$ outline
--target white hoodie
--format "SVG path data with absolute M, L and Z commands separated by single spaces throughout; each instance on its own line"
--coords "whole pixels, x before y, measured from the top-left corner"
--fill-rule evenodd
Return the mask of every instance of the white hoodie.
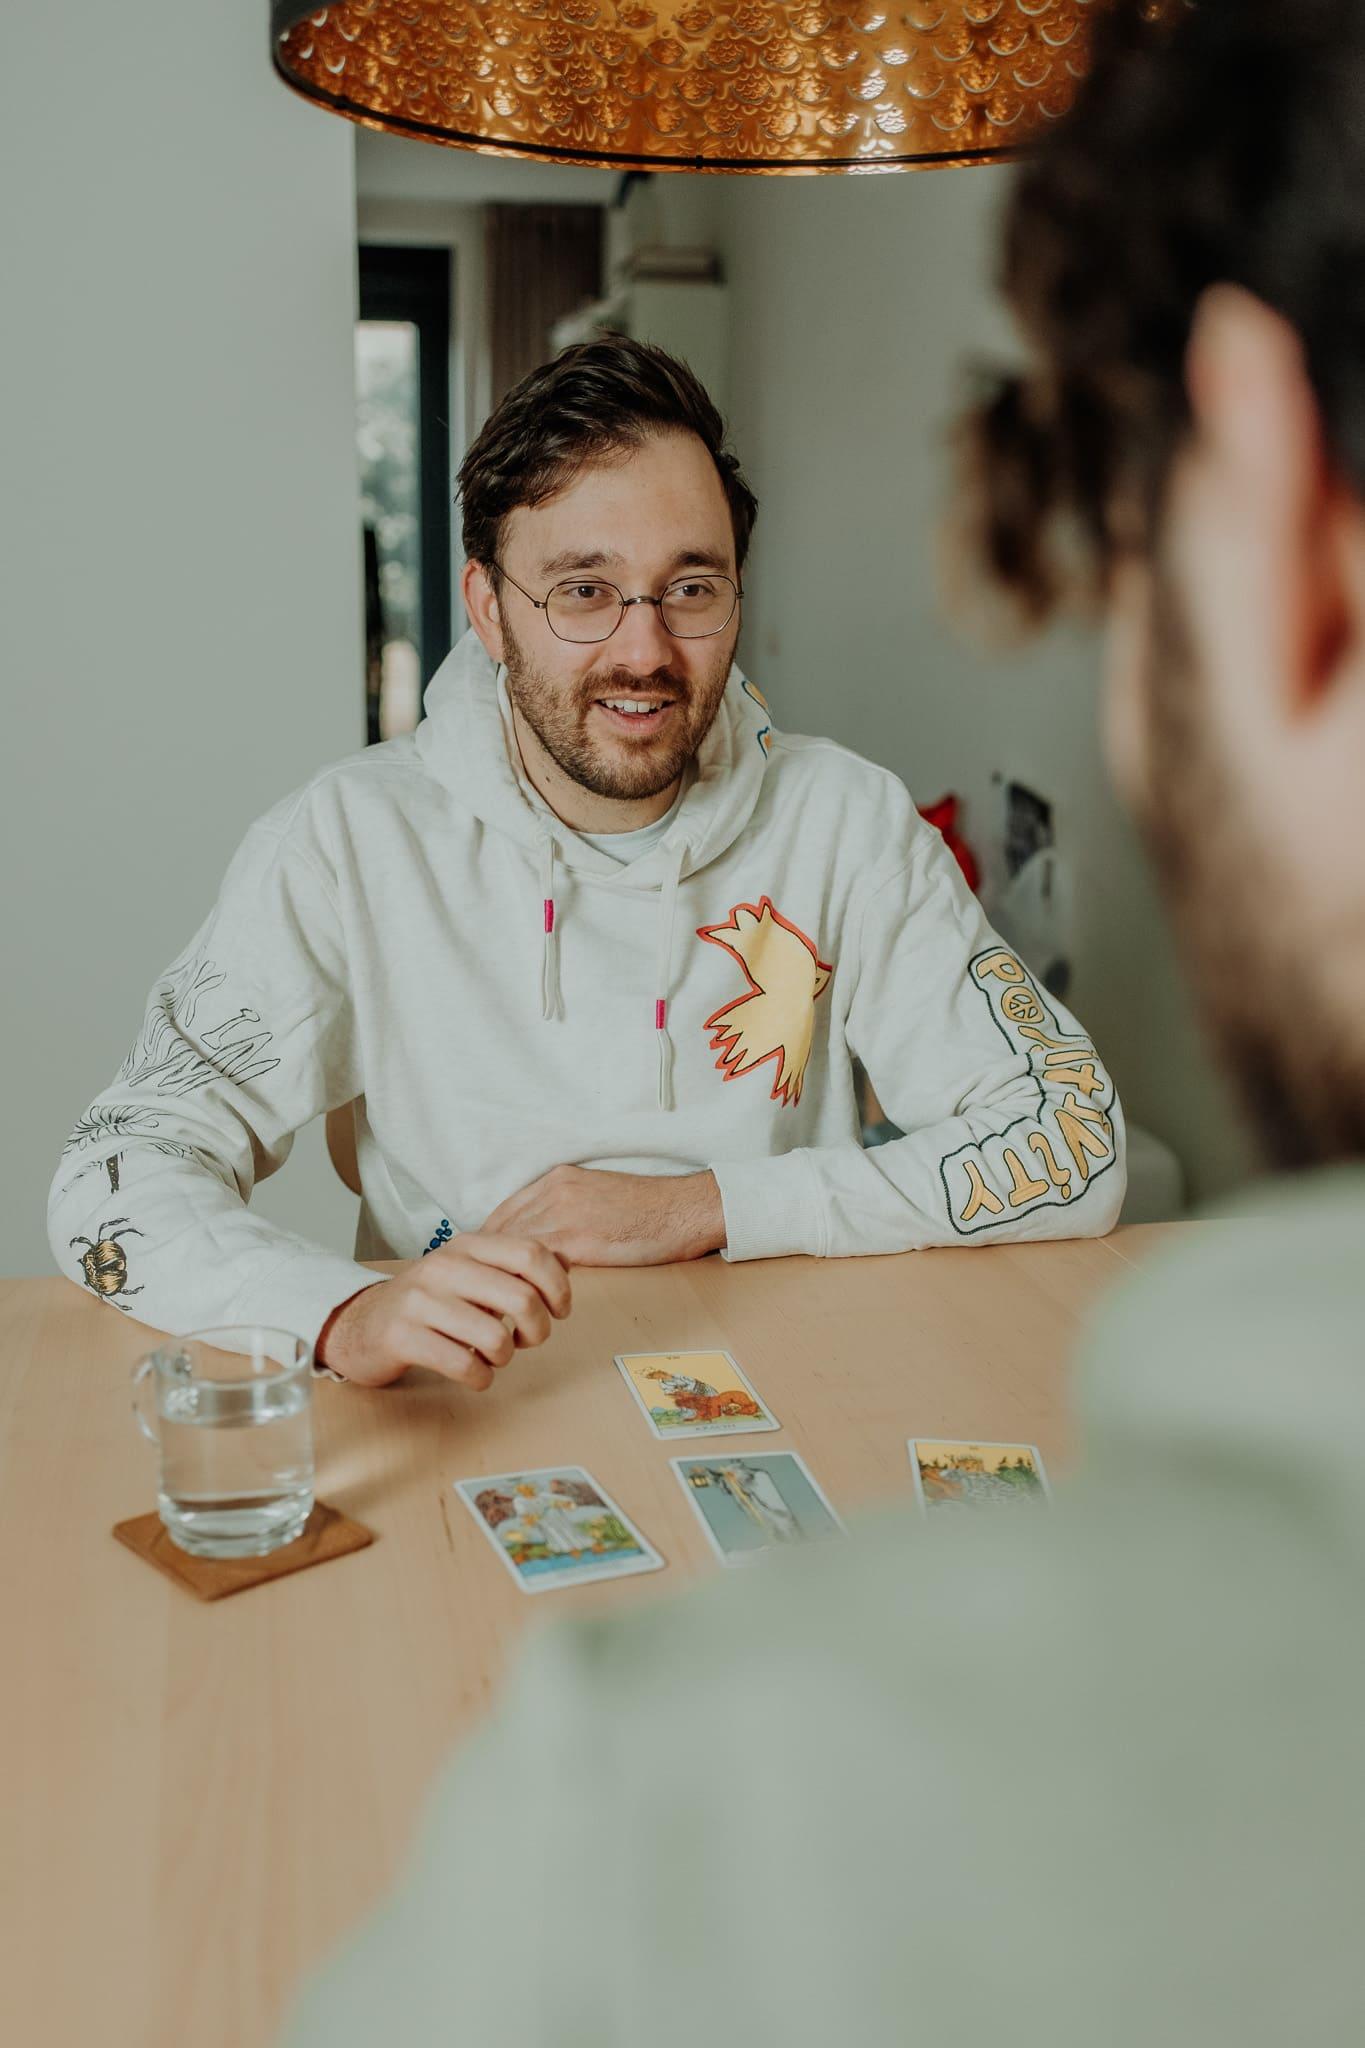
M 928 1245 L 1098 1234 L 1114 1225 L 1124 1193 L 1123 1122 L 1111 1080 L 1079 1027 L 993 935 L 950 854 L 896 777 L 826 740 L 778 735 L 760 693 L 736 670 L 663 840 L 624 867 L 561 824 L 530 788 L 508 743 L 500 676 L 471 633 L 433 679 L 419 730 L 328 768 L 252 826 L 228 870 L 215 910 L 154 989 L 137 1044 L 68 1140 L 49 1201 L 50 1238 L 59 1266 L 108 1302 L 168 1332 L 257 1320 L 314 1337 L 334 1307 L 378 1276 L 351 1260 L 250 1215 L 252 1187 L 285 1163 L 296 1131 L 325 1110 L 355 1100 L 362 1201 L 355 1258 L 411 1258 L 481 1224 L 502 1201 L 561 1163 L 631 1173 L 716 1175 L 731 1258 L 895 1252 Z M 864 1152 L 855 1100 L 855 1054 L 904 1138 Z

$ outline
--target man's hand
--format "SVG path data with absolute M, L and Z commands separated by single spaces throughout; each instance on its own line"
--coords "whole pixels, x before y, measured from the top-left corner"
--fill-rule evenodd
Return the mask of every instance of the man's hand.
M 507 1364 L 517 1349 L 541 1345 L 551 1333 L 551 1318 L 565 1318 L 571 1310 L 571 1288 L 564 1265 L 552 1250 L 525 1237 L 485 1232 L 454 1237 L 450 1244 L 409 1263 L 391 1280 L 366 1287 L 332 1312 L 317 1341 L 315 1359 L 354 1383 L 374 1387 L 390 1384 L 413 1365 L 424 1365 L 469 1388 L 482 1391 L 492 1384 L 495 1369 Z
M 710 1171 L 689 1175 L 633 1175 L 561 1165 L 500 1205 L 483 1226 L 487 1233 L 506 1231 L 539 1240 L 569 1265 L 649 1265 L 696 1258 L 725 1246 L 725 1223 L 718 1185 Z

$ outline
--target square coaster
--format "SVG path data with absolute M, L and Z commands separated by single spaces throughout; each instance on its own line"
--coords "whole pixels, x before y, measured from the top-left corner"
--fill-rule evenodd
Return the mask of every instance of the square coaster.
M 156 1511 L 117 1524 L 111 1533 L 124 1545 L 205 1602 L 216 1600 L 368 1546 L 375 1539 L 372 1531 L 325 1504 L 317 1502 L 299 1538 L 267 1556 L 220 1559 L 195 1556 L 183 1551 L 173 1542 Z

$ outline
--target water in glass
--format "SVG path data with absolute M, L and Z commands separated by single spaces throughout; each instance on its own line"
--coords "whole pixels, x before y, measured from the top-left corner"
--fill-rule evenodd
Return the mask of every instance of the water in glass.
M 159 1388 L 159 1431 L 161 1443 L 160 1515 L 174 1541 L 184 1550 L 209 1556 L 260 1555 L 296 1539 L 313 1507 L 314 1472 L 309 1380 L 298 1375 L 228 1382 L 197 1380 L 188 1369 L 177 1374 L 174 1363 Z

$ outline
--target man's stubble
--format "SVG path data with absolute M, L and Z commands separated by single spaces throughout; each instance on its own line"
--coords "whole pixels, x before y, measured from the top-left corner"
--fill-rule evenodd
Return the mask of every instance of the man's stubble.
M 1365 901 L 1350 906 L 1332 928 L 1320 905 L 1294 902 L 1292 881 L 1274 864 L 1272 836 L 1257 830 L 1246 797 L 1226 770 L 1212 729 L 1207 692 L 1175 573 L 1167 563 L 1154 568 L 1151 670 L 1146 680 L 1149 780 L 1137 814 L 1203 1015 L 1225 1069 L 1234 1080 L 1270 1165 L 1285 1170 L 1365 1157 L 1365 1012 L 1357 1001 L 1365 955 Z
M 733 636 L 721 635 L 716 659 L 698 686 L 667 667 L 644 676 L 619 666 L 593 670 L 569 691 L 547 678 L 531 663 L 504 619 L 502 629 L 509 696 L 518 713 L 562 772 L 579 786 L 597 796 L 620 801 L 638 801 L 656 796 L 674 785 L 702 745 L 720 709 L 733 655 Z M 599 698 L 645 692 L 652 688 L 676 698 L 676 731 L 656 744 L 609 753 L 591 740 L 586 725 L 592 706 Z

